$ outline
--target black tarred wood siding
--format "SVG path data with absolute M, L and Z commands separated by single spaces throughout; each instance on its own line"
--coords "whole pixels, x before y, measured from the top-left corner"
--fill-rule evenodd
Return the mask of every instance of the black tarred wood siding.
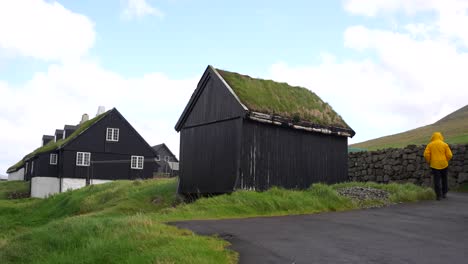
M 35 171 L 33 177 L 35 176 L 50 177 L 58 177 L 59 166 L 60 160 L 58 156 L 58 160 L 57 165 L 51 165 L 50 162 L 50 154 L 52 153 L 44 153 L 39 155 L 38 156 L 34 161 L 35 165 Z M 58 152 L 51 152 L 56 154 Z
M 274 186 L 281 186 L 287 188 L 296 188 L 301 189 L 308 188 L 311 184 L 319 182 L 328 183 L 335 183 L 347 180 L 347 138 L 321 134 L 286 128 L 274 125 L 264 124 L 244 119 L 243 127 L 240 177 L 236 187 L 242 189 L 248 189 L 265 190 Z
M 150 146 L 142 139 L 122 116 L 115 111 L 111 110 L 112 111 L 85 131 L 79 136 L 64 147 L 62 155 L 63 161 L 63 168 L 60 177 L 69 178 L 86 178 L 92 173 L 95 179 L 126 179 L 147 178 L 151 177 L 154 170 L 154 153 Z M 76 165 L 76 158 L 77 152 L 91 152 L 91 161 L 103 161 L 101 160 L 113 161 L 113 163 L 103 164 L 95 164 L 89 167 Z M 130 160 L 132 155 L 145 157 L 144 170 L 131 169 L 130 164 Z M 106 134 L 107 128 L 119 128 L 119 142 L 106 141 Z
M 215 73 L 210 70 L 208 70 L 200 84 L 202 92 L 199 97 L 185 122 L 183 127 L 188 127 L 235 118 L 245 115 L 245 111 L 230 91 L 224 87 L 223 83 Z
M 231 120 L 181 130 L 180 169 L 180 174 L 179 193 L 221 193 L 232 192 L 238 175 L 242 119 Z
M 179 193 L 192 194 L 226 193 L 238 189 L 246 189 L 265 190 L 273 186 L 303 189 L 316 182 L 335 183 L 347 180 L 347 137 L 334 136 L 288 128 L 247 120 L 245 116 L 246 111 L 213 70 L 209 67 L 204 74 L 197 89 L 176 125 L 176 130 L 180 130 L 180 174 Z

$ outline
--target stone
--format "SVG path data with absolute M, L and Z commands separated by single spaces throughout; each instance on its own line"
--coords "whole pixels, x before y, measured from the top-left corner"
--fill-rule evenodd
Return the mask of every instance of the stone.
M 407 169 L 408 172 L 412 172 L 415 171 L 416 168 L 415 167 L 413 164 L 409 164 L 406 169 Z
M 462 183 L 468 182 L 468 173 L 464 172 L 463 173 L 459 173 L 458 176 L 457 183 L 461 184 Z
M 468 165 L 464 165 L 466 166 L 463 166 L 463 172 L 464 172 L 468 173 Z

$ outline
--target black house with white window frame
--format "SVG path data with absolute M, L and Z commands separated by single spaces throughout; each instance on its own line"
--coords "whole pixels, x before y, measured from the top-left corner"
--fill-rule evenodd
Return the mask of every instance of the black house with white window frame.
M 81 123 L 71 134 L 67 135 L 67 129 L 57 130 L 56 137 L 57 141 L 51 141 L 29 154 L 21 161 L 8 169 L 9 173 L 23 166 L 25 170 L 25 180 L 31 180 L 31 197 L 42 197 L 72 189 L 80 188 L 89 184 L 97 184 L 114 180 L 129 179 L 129 180 L 151 178 L 155 167 L 154 159 L 156 154 L 148 144 L 118 111 L 114 108 L 92 119 Z M 58 138 L 61 133 L 62 139 Z
M 179 166 L 179 162 L 177 158 L 173 153 L 167 146 L 167 145 L 163 143 L 158 145 L 152 146 L 156 153 L 155 161 L 157 165 L 154 172 L 154 176 L 159 177 L 171 177 L 178 176 Z

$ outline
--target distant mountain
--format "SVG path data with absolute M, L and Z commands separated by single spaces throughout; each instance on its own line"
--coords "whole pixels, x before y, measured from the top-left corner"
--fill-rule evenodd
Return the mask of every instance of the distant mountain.
M 398 148 L 404 147 L 411 144 L 421 145 L 422 144 L 427 144 L 433 132 L 438 131 L 442 133 L 447 143 L 456 144 L 468 144 L 468 104 L 460 109 L 446 116 L 433 124 L 425 126 L 397 134 L 387 136 L 363 142 L 350 145 L 350 149 L 362 149 L 373 150 L 393 147 Z

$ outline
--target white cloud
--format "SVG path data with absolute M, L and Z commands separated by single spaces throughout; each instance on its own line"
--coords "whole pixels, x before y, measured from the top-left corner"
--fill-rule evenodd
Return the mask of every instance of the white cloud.
M 332 105 L 356 131 L 358 135 L 350 142 L 357 142 L 394 133 L 400 132 L 431 123 L 468 103 L 468 76 L 465 71 L 468 67 L 468 31 L 466 26 L 468 22 L 468 1 L 445 1 L 443 6 L 441 1 L 368 1 L 352 0 L 345 3 L 345 8 L 353 13 L 373 16 L 386 12 L 396 12 L 403 9 L 407 14 L 414 14 L 421 11 L 434 10 L 437 15 L 424 23 L 413 23 L 405 25 L 399 30 L 383 28 L 372 29 L 364 25 L 349 26 L 344 33 L 344 45 L 351 52 L 359 52 L 365 59 L 355 60 L 324 60 L 320 65 L 310 66 L 290 66 L 283 63 L 272 65 L 270 78 L 308 87 Z
M 414 14 L 419 11 L 423 10 L 427 10 L 431 9 L 439 3 L 437 2 L 441 2 L 452 1 L 450 0 L 344 0 L 344 7 L 348 12 L 359 15 L 372 16 L 376 16 L 383 13 L 391 13 L 396 11 L 403 10 L 407 14 Z
M 21 1 L 0 1 L 0 53 L 6 53 L 12 55 L 16 55 L 48 61 L 61 61 L 79 58 L 87 53 L 89 49 L 93 46 L 95 38 L 94 25 L 86 16 L 74 13 L 66 9 L 60 4 L 56 2 L 47 2 L 40 0 L 23 0 Z
M 163 12 L 147 3 L 146 0 L 124 0 L 120 2 L 122 2 L 124 6 L 122 13 L 122 17 L 126 19 L 141 18 L 139 17 L 150 16 L 155 16 L 159 18 L 163 18 L 164 17 L 164 13 Z
M 0 1 L 0 54 L 11 54 L 43 60 L 50 63 L 45 71 L 36 73 L 22 84 L 14 85 L 0 78 L 0 147 L 0 171 L 4 171 L 27 154 L 39 146 L 43 134 L 53 134 L 56 128 L 62 128 L 66 124 L 77 124 L 85 112 L 94 116 L 100 104 L 109 108 L 116 107 L 145 139 L 152 145 L 164 142 L 177 154 L 179 149 L 179 136 L 173 128 L 196 86 L 198 77 L 182 80 L 174 80 L 161 73 L 146 73 L 137 78 L 126 78 L 114 72 L 105 69 L 96 62 L 89 59 L 88 53 L 94 43 L 95 34 L 93 22 L 84 15 L 74 13 L 56 2 L 46 2 L 38 0 L 26 0 L 22 1 Z M 155 13 L 154 9 L 137 1 L 135 6 L 137 14 Z
M 2 99 L 0 106 L 0 125 L 1 129 L 0 134 L 0 169 L 3 171 L 27 154 L 39 146 L 43 134 L 53 134 L 56 129 L 60 129 L 66 124 L 76 124 L 80 121 L 82 113 L 88 113 L 92 118 L 96 113 L 98 105 L 104 105 L 107 109 L 116 107 L 140 134 L 146 139 L 149 144 L 154 145 L 164 142 L 177 154 L 179 149 L 179 136 L 174 129 L 175 124 L 189 99 L 197 83 L 199 76 L 184 80 L 173 80 L 160 73 L 150 73 L 134 79 L 126 79 L 113 72 L 104 69 L 94 62 L 86 61 L 64 64 L 51 65 L 46 72 L 36 73 L 28 82 L 20 86 L 12 86 L 0 81 L 0 92 Z

